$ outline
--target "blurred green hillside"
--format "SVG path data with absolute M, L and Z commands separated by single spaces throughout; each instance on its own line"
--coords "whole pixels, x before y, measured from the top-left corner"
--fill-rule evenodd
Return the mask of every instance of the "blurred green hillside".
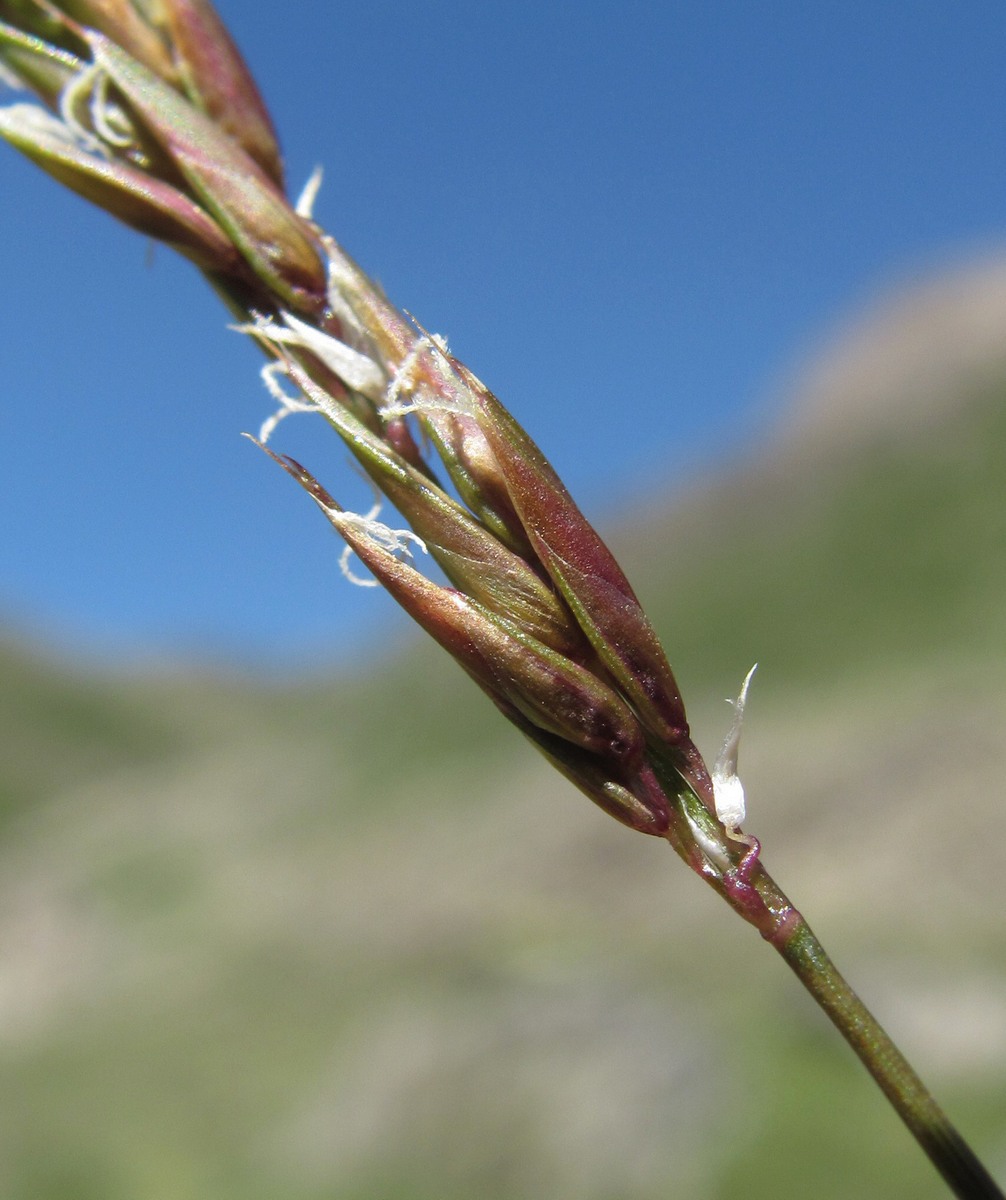
M 774 955 L 659 843 L 619 828 L 552 773 L 445 659 L 423 644 L 366 675 L 298 685 L 180 671 L 142 677 L 70 666 L 9 641 L 0 651 L 0 1194 L 20 1200 L 661 1200 L 667 1197 L 934 1200 L 945 1190 L 850 1054 Z M 824 409 L 795 408 L 776 441 L 730 474 L 612 532 L 611 541 L 666 640 L 701 745 L 713 753 L 730 715 L 724 701 L 758 659 L 741 766 L 766 862 L 993 1170 L 1006 1179 L 1006 878 L 999 861 L 1006 761 L 1006 341 L 1003 354 L 914 375 L 892 369 L 865 413 L 836 377 Z M 935 378 L 939 402 L 913 403 Z

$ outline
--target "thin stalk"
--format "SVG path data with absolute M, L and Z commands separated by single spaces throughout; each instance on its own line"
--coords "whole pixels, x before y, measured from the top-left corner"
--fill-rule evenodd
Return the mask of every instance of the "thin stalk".
M 896 1045 L 838 970 L 803 917 L 761 863 L 759 839 L 736 830 L 727 832 L 691 789 L 679 786 L 675 797 L 678 822 L 667 835 L 672 848 L 779 952 L 873 1077 L 887 1099 L 959 1200 L 1006 1200 L 1002 1191 L 950 1121 Z
M 724 880 L 728 902 L 740 901 L 749 920 L 753 914 L 751 888 L 757 893 L 762 913 L 756 922 L 765 938 L 773 945 L 846 1040 L 955 1195 L 962 1200 L 1004 1200 L 1002 1191 L 943 1111 L 896 1045 L 838 970 L 809 926 L 757 859 L 757 843 L 746 863 Z

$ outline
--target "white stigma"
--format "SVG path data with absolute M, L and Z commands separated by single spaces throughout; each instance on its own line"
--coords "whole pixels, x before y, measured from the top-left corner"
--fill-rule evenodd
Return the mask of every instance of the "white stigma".
M 315 413 L 319 411 L 316 404 L 304 401 L 300 395 L 292 396 L 283 389 L 280 379 L 289 377 L 287 363 L 273 361 L 260 369 L 260 377 L 273 399 L 277 401 L 279 408 L 262 423 L 257 439 L 264 445 L 268 443 L 269 439 L 280 421 L 295 413 Z
M 382 549 L 400 558 L 413 558 L 409 543 L 417 545 L 423 553 L 428 553 L 426 543 L 409 529 L 394 529 L 377 520 L 382 505 L 378 501 L 365 515 L 346 511 L 334 512 L 325 508 L 326 513 L 337 528 L 346 527 L 374 542 Z M 356 586 L 365 587 L 378 587 L 381 583 L 376 579 L 358 577 L 352 570 L 350 564 L 353 553 L 352 547 L 347 544 L 340 557 L 340 568 L 345 578 Z

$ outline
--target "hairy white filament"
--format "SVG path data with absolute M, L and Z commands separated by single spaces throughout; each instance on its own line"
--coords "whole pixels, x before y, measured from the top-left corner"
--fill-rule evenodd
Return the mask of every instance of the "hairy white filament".
M 386 551 L 399 557 L 412 558 L 409 542 L 418 546 L 423 553 L 429 553 L 426 544 L 418 535 L 407 529 L 394 529 L 377 520 L 381 507 L 379 500 L 365 515 L 351 512 L 324 510 L 338 529 L 346 527 L 367 538 Z M 353 548 L 347 544 L 340 557 L 340 568 L 345 578 L 356 586 L 365 587 L 377 587 L 381 584 L 376 579 L 359 577 L 352 570 L 350 564 L 353 553 Z
M 268 444 L 269 439 L 280 421 L 295 413 L 314 413 L 319 411 L 315 404 L 302 399 L 300 395 L 294 396 L 285 391 L 280 382 L 280 377 L 288 377 L 287 364 L 280 362 L 272 362 L 260 368 L 260 376 L 273 399 L 278 402 L 279 408 L 261 424 L 258 439 L 263 445 Z
M 413 373 L 420 358 L 425 351 L 431 347 L 430 339 L 424 335 L 416 340 L 397 368 L 387 388 L 381 410 L 385 417 L 399 417 L 412 410 L 408 404 L 398 405 L 399 396 L 412 394 L 415 383 Z
M 470 415 L 470 405 L 464 402 L 461 393 L 461 384 L 453 374 L 448 375 L 444 368 L 448 351 L 447 340 L 440 334 L 428 334 L 424 331 L 399 366 L 389 386 L 385 402 L 381 407 L 382 415 L 388 420 L 415 414 L 444 412 L 463 416 Z M 434 392 L 427 388 L 416 390 L 414 381 L 411 377 L 418 359 L 427 351 L 431 352 L 438 371 L 448 385 L 442 392 Z M 412 400 L 398 399 L 403 395 L 412 395 Z

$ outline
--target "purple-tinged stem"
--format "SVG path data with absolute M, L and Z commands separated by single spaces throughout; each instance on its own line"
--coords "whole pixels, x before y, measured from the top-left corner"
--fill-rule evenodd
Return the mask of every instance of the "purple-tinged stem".
M 722 882 L 726 900 L 761 930 L 762 936 L 773 945 L 851 1047 L 955 1195 L 962 1200 L 1004 1200 L 1003 1192 L 954 1126 L 893 1041 L 838 970 L 799 911 L 795 909 L 759 861 L 757 841 L 734 870 L 727 872 Z
M 702 801 L 686 786 L 674 786 L 673 774 L 664 769 L 660 772 L 666 789 L 673 797 L 674 818 L 666 836 L 677 854 L 718 893 L 775 948 L 859 1058 L 927 1156 L 959 1200 L 1006 1200 L 1001 1189 L 944 1113 L 896 1045 L 835 966 L 806 921 L 761 863 L 759 840 L 744 834 L 729 836 Z

